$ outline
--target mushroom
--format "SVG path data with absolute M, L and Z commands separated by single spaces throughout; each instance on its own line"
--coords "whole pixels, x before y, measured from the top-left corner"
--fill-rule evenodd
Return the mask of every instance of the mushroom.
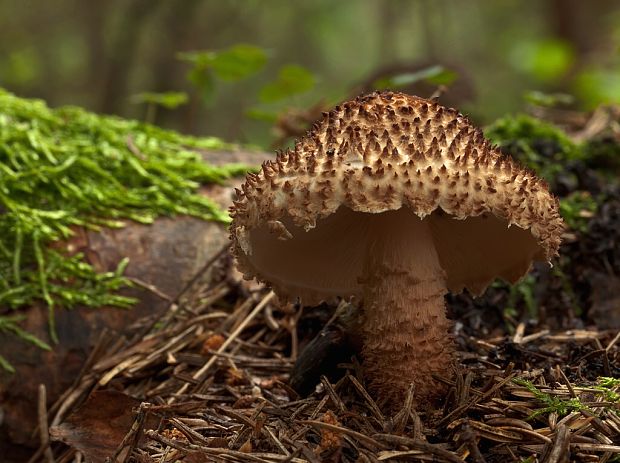
M 247 278 L 254 277 L 271 285 L 279 296 L 289 300 L 299 298 L 307 306 L 341 297 L 353 297 L 362 303 L 363 362 L 371 391 L 392 404 L 399 402 L 412 383 L 418 404 L 442 393 L 445 388 L 433 376 L 451 376 L 455 362 L 455 349 L 445 308 L 444 294 L 461 292 L 465 288 L 479 296 L 496 277 L 514 283 L 528 272 L 533 261 L 548 261 L 557 254 L 564 225 L 558 211 L 558 203 L 543 181 L 492 146 L 466 117 L 433 101 L 394 92 L 377 92 L 340 104 L 318 121 L 293 149 L 280 152 L 274 161 L 266 161 L 258 173 L 249 174 L 232 208 L 231 239 L 238 266 Z

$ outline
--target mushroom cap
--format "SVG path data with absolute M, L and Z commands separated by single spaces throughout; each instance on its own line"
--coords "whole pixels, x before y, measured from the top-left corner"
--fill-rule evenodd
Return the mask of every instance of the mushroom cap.
M 275 160 L 265 162 L 259 172 L 248 175 L 232 208 L 231 239 L 238 266 L 246 278 L 254 277 L 271 285 L 280 296 L 287 298 L 301 297 L 305 304 L 314 304 L 338 296 L 360 296 L 363 290 L 360 281 L 366 252 L 383 217 L 391 217 L 384 223 L 406 227 L 409 220 L 428 220 L 449 291 L 457 293 L 465 288 L 478 295 L 497 277 L 513 283 L 527 273 L 533 260 L 548 261 L 557 254 L 564 225 L 558 210 L 558 202 L 542 180 L 491 145 L 466 117 L 433 101 L 395 92 L 376 92 L 338 105 L 319 120 L 307 134 L 296 142 L 294 149 L 278 153 Z

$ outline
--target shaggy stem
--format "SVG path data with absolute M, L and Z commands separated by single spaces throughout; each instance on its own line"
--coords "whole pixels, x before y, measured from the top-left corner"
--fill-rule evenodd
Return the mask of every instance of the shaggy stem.
M 449 332 L 452 323 L 446 318 L 444 296 L 447 291 L 444 271 L 440 265 L 427 222 L 415 218 L 408 224 L 397 223 L 377 228 L 376 239 L 369 248 L 364 269 L 363 288 L 365 320 L 363 324 L 364 345 L 363 350 L 364 363 L 370 382 L 370 389 L 382 400 L 387 400 L 393 407 L 401 404 L 409 387 L 413 382 L 415 398 L 418 405 L 445 392 L 445 388 L 433 379 L 431 375 L 450 376 L 452 369 L 454 345 Z

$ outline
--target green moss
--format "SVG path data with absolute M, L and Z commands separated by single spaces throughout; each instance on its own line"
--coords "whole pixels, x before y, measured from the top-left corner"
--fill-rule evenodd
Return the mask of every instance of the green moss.
M 545 406 L 537 410 L 529 417 L 531 419 L 543 414 L 554 412 L 558 414 L 560 418 L 574 411 L 586 410 L 591 411 L 578 397 L 567 399 L 563 399 L 553 395 L 544 392 L 531 382 L 522 378 L 514 378 L 514 383 L 527 389 L 534 396 L 536 400 Z M 611 402 L 614 404 L 620 401 L 620 395 L 618 394 L 620 387 L 620 379 L 608 377 L 599 377 L 595 384 L 588 387 L 597 391 L 606 402 Z M 617 413 L 614 405 L 606 405 L 601 408 L 612 413 Z
M 539 390 L 534 384 L 527 380 L 520 378 L 516 378 L 512 381 L 518 385 L 526 388 L 529 392 L 533 394 L 537 401 L 541 402 L 545 406 L 537 410 L 528 418 L 531 419 L 546 413 L 556 412 L 560 418 L 574 411 L 585 410 L 589 410 L 586 406 L 582 404 L 579 398 L 563 399 L 553 395 L 545 393 Z
M 581 144 L 575 143 L 558 127 L 527 115 L 521 114 L 514 116 L 508 116 L 500 119 L 487 128 L 485 132 L 489 139 L 553 185 L 559 174 L 572 175 L 565 169 L 568 162 L 579 160 L 586 165 L 602 166 L 597 170 L 603 174 L 609 170 L 606 163 L 619 162 L 618 148 L 615 144 L 599 141 L 592 141 Z M 571 230 L 585 232 L 589 218 L 597 211 L 597 199 L 582 191 L 575 191 L 560 200 L 560 212 Z
M 582 159 L 584 154 L 578 145 L 573 142 L 561 129 L 549 123 L 524 114 L 509 116 L 497 120 L 485 130 L 485 134 L 493 143 L 498 145 L 503 150 L 515 156 L 518 160 L 550 182 L 563 170 L 563 164 L 570 160 Z
M 589 220 L 596 212 L 598 205 L 597 201 L 588 192 L 582 191 L 575 191 L 560 200 L 560 212 L 569 228 L 576 231 L 586 232 Z
M 0 317 L 0 333 L 16 335 L 26 342 L 30 343 L 44 350 L 51 350 L 51 347 L 46 343 L 30 333 L 21 328 L 19 324 L 25 317 L 18 315 L 13 316 L 4 316 Z M 16 370 L 11 365 L 5 358 L 0 355 L 0 368 L 8 371 L 12 373 Z
M 79 255 L 67 256 L 51 249 L 49 243 L 71 237 L 73 227 L 80 226 L 92 229 L 123 226 L 123 219 L 150 224 L 156 217 L 182 214 L 228 223 L 229 216 L 209 199 L 197 193 L 198 187 L 206 182 L 220 182 L 227 178 L 247 172 L 247 166 L 232 164 L 216 168 L 202 161 L 202 153 L 209 149 L 224 149 L 230 147 L 218 139 L 185 136 L 132 120 L 97 115 L 75 107 L 51 109 L 42 101 L 22 99 L 0 89 L 0 330 L 25 337 L 23 333 L 5 327 L 16 326 L 13 311 L 41 299 L 50 309 L 50 329 L 55 341 L 53 309 L 56 305 L 68 308 L 78 305 L 97 307 L 104 305 L 130 306 L 132 301 L 113 293 L 128 282 L 122 277 L 123 263 L 116 272 L 99 274 Z
M 603 394 L 606 401 L 616 403 L 620 403 L 620 378 L 606 377 L 599 377 L 597 384 L 593 388 L 600 390 Z
M 620 171 L 620 145 L 617 141 L 610 138 L 600 138 L 591 140 L 585 143 L 583 147 L 584 152 L 584 156 L 589 164 L 597 166 L 600 173 L 604 175 L 610 182 L 617 182 Z

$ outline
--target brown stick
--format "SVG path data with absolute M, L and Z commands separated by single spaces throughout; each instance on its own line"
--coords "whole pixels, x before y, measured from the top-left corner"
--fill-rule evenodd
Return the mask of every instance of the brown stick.
M 45 457 L 48 463 L 54 463 L 54 458 L 52 450 L 50 446 L 49 437 L 47 405 L 47 396 L 45 384 L 39 384 L 38 405 L 38 415 L 40 435 L 41 447 L 45 449 L 44 452 Z

